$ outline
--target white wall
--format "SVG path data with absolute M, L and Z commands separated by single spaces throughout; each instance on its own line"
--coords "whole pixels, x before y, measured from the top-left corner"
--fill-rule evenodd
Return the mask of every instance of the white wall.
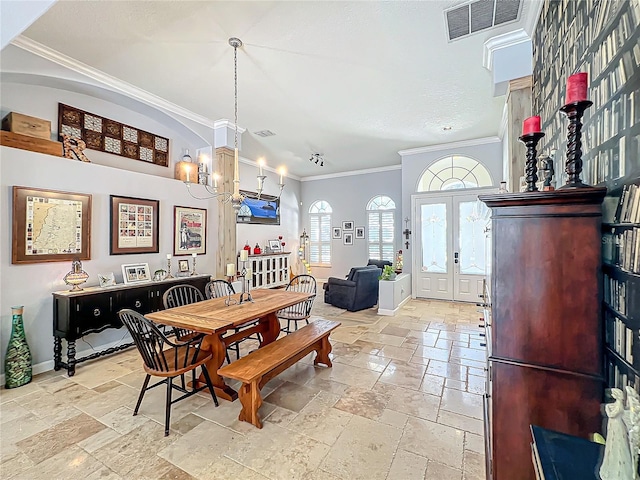
M 373 197 L 380 195 L 389 196 L 396 204 L 396 233 L 395 250 L 402 248 L 402 240 L 400 234 L 403 225 L 401 207 L 402 198 L 401 183 L 401 173 L 399 169 L 381 172 L 357 174 L 317 180 L 303 181 L 301 212 L 303 216 L 303 226 L 309 234 L 308 210 L 315 201 L 325 200 L 332 206 L 332 227 L 342 227 L 342 221 L 353 221 L 355 227 L 366 226 L 366 206 Z M 352 266 L 363 266 L 367 264 L 368 256 L 367 239 L 354 239 L 354 245 L 343 245 L 342 239 L 332 239 L 331 267 L 312 267 L 312 274 L 320 279 L 325 279 L 331 276 L 338 277 L 344 277 Z
M 493 186 L 499 187 L 503 173 L 503 151 L 502 142 L 497 138 L 493 142 L 459 147 L 443 145 L 441 149 L 418 153 L 402 155 L 402 218 L 413 217 L 411 210 L 411 195 L 415 193 L 419 181 L 425 169 L 434 162 L 444 157 L 454 155 L 464 155 L 475 159 L 482 163 L 489 171 L 492 178 Z M 415 231 L 409 238 L 410 246 L 408 250 L 403 248 L 404 258 L 404 264 L 403 271 L 410 273 L 412 269 L 412 252 L 414 248 Z
M 19 1 L 15 0 L 4 0 L 0 2 L 0 49 L 4 48 L 12 39 L 21 33 L 27 28 L 54 4 L 56 0 L 31 0 L 27 1 L 23 0 Z

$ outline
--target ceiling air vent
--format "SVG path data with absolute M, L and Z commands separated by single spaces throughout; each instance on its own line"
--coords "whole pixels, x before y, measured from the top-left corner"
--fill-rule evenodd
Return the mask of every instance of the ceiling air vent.
M 445 11 L 445 20 L 447 28 L 449 40 L 453 40 L 499 25 L 517 20 L 519 16 L 521 7 L 521 0 L 476 0 L 453 8 Z
M 260 131 L 254 132 L 255 135 L 262 137 L 268 137 L 273 136 L 276 134 L 269 130 L 262 130 Z

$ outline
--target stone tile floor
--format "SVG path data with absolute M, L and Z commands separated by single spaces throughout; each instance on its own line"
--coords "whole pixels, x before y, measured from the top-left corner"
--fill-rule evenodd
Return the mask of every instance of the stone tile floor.
M 377 316 L 375 309 L 352 313 L 325 304 L 318 297 L 312 317 L 335 319 L 343 323 L 332 335 L 334 368 L 313 367 L 311 354 L 267 384 L 263 390 L 263 430 L 236 419 L 241 405 L 222 400 L 217 409 L 208 395 L 200 394 L 173 405 L 170 436 L 163 437 L 164 387 L 147 392 L 138 416 L 131 415 L 144 375 L 139 354 L 133 349 L 81 365 L 72 379 L 57 371 L 36 376 L 32 383 L 14 390 L 0 390 L 0 479 L 163 479 L 402 480 L 422 479 L 445 480 L 485 479 L 482 408 L 485 356 L 475 306 L 437 301 L 410 300 L 394 317 Z M 256 346 L 245 342 L 241 345 L 245 353 Z

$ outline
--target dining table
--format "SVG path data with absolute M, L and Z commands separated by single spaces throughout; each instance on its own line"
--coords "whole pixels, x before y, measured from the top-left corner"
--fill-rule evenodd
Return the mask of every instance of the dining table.
M 247 302 L 245 293 L 241 304 L 240 302 L 241 294 L 219 297 L 151 313 L 144 316 L 156 323 L 195 331 L 206 335 L 201 345 L 201 349 L 211 352 L 212 358 L 205 364 L 217 396 L 233 402 L 238 398 L 237 391 L 230 387 L 217 372 L 226 359 L 227 346 L 256 333 L 260 334 L 260 348 L 275 341 L 281 333 L 281 326 L 276 314 L 280 310 L 307 300 L 313 294 L 288 291 L 284 289 L 256 289 L 251 291 L 251 300 Z M 202 373 L 197 381 L 203 385 L 205 381 Z

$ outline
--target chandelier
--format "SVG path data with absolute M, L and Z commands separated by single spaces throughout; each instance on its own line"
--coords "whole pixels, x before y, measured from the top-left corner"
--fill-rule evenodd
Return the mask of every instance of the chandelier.
M 190 195 L 194 198 L 201 200 L 206 199 L 216 198 L 223 203 L 230 203 L 237 212 L 239 210 L 245 198 L 240 192 L 238 142 L 238 92 L 237 69 L 237 49 L 243 46 L 242 40 L 231 36 L 228 41 L 229 45 L 233 47 L 234 51 L 234 164 L 233 193 L 223 191 L 219 191 L 218 182 L 220 176 L 216 171 L 211 175 L 213 182 L 213 186 L 210 185 L 209 174 L 205 168 L 198 168 L 197 173 L 197 183 L 203 185 L 207 193 L 203 196 L 194 194 L 191 190 L 192 183 L 188 174 L 184 182 Z M 262 159 L 258 160 L 259 174 L 257 175 L 258 185 L 257 193 L 259 199 L 262 193 L 266 177 L 263 173 L 263 167 L 264 163 Z M 280 181 L 278 185 L 280 189 L 278 199 L 284 187 L 283 179 L 284 171 L 281 167 L 280 172 Z

